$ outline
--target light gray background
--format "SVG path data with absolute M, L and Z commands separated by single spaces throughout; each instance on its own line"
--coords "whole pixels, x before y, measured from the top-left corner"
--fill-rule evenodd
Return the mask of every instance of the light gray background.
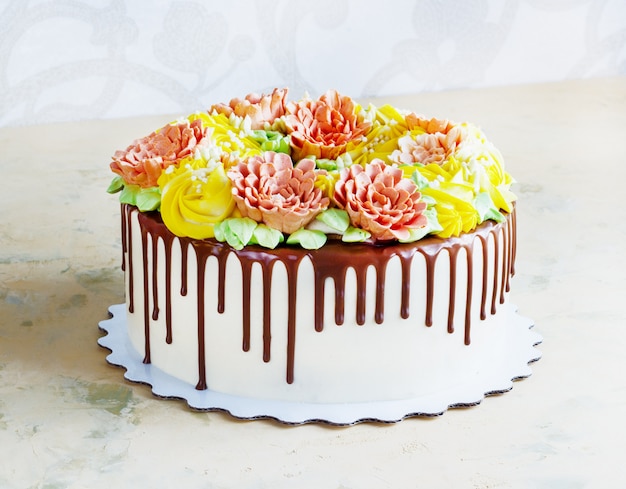
M 452 89 L 480 87 L 626 74 L 626 3 L 622 0 L 356 0 L 236 0 L 232 1 L 130 0 L 0 0 L 0 126 L 167 113 L 185 114 L 234 97 L 284 86 L 291 88 L 291 98 L 299 98 L 307 91 L 314 97 L 332 87 L 356 98 Z

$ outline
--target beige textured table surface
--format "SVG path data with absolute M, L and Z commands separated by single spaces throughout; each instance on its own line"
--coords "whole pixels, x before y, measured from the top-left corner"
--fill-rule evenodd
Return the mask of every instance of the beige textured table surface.
M 512 299 L 522 314 L 533 318 L 544 339 L 542 360 L 533 365 L 533 375 L 503 395 L 488 398 L 478 407 L 451 410 L 436 419 L 413 418 L 394 425 L 366 424 L 341 428 L 316 425 L 289 427 L 270 421 L 236 421 L 225 414 L 190 412 L 183 402 L 154 399 L 148 387 L 125 382 L 122 370 L 106 364 L 106 351 L 97 345 L 99 321 L 107 318 L 107 306 L 123 301 L 118 203 L 104 191 L 111 178 L 107 165 L 113 152 L 171 119 L 167 117 L 92 122 L 0 129 L 0 488 L 106 488 L 147 487 L 208 488 L 518 488 L 570 489 L 624 487 L 626 435 L 626 113 L 626 78 L 620 78 L 407 96 L 386 101 L 427 114 L 477 122 L 505 155 L 508 170 L 517 178 L 519 222 L 517 273 L 512 282 Z

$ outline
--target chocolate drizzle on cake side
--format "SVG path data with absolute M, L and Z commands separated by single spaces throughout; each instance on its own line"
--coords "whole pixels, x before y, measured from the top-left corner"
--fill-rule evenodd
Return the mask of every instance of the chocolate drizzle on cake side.
M 350 267 L 355 271 L 357 292 L 356 323 L 363 326 L 366 316 L 366 277 L 369 266 L 374 268 L 376 275 L 374 320 L 381 325 L 384 321 L 385 271 L 391 258 L 399 257 L 402 274 L 400 314 L 405 320 L 411 316 L 410 305 L 411 263 L 416 253 L 422 253 L 426 264 L 426 317 L 416 319 L 416 325 L 433 326 L 433 316 L 435 264 L 443 249 L 450 255 L 450 290 L 448 300 L 447 329 L 451 334 L 455 329 L 454 318 L 457 305 L 457 259 L 462 248 L 467 261 L 467 275 L 464 324 L 464 343 L 470 345 L 471 331 L 474 261 L 474 247 L 477 239 L 481 241 L 482 255 L 480 320 L 496 313 L 498 303 L 502 304 L 509 289 L 509 278 L 513 275 L 516 250 L 516 224 L 515 211 L 508 215 L 503 223 L 485 222 L 472 233 L 449 239 L 427 238 L 416 243 L 375 246 L 367 244 L 346 244 L 330 242 L 317 251 L 284 246 L 273 251 L 253 246 L 238 250 L 214 240 L 196 240 L 175 237 L 164 225 L 158 213 L 141 213 L 133 206 L 122 204 L 122 267 L 128 276 L 129 285 L 127 302 L 130 314 L 136 309 L 134 283 L 135 267 L 129 257 L 134 239 L 141 238 L 145 346 L 144 363 L 150 363 L 150 325 L 165 311 L 166 343 L 172 343 L 171 300 L 174 293 L 171 289 L 172 247 L 174 240 L 179 240 L 181 249 L 181 295 L 187 295 L 187 253 L 194 252 L 197 262 L 197 279 L 198 389 L 206 389 L 205 358 L 205 272 L 207 259 L 216 257 L 218 266 L 217 289 L 217 312 L 223 314 L 225 306 L 226 263 L 229 256 L 234 253 L 242 266 L 242 350 L 250 350 L 250 303 L 252 268 L 255 263 L 261 266 L 263 281 L 263 361 L 270 362 L 272 276 L 275 263 L 281 262 L 286 269 L 288 288 L 287 353 L 286 382 L 292 384 L 294 379 L 296 328 L 296 294 L 299 265 L 305 256 L 310 258 L 314 274 L 314 317 L 312 326 L 320 333 L 324 330 L 325 283 L 329 278 L 335 284 L 335 324 L 340 325 L 344 323 L 346 275 Z M 159 304 L 157 257 L 159 242 L 164 246 L 165 258 L 165 304 Z M 493 262 L 489 263 L 487 246 L 490 236 L 500 253 L 494 253 Z M 141 232 L 139 237 L 133 237 L 131 220 L 137 214 Z M 488 297 L 489 266 L 493 272 L 492 295 Z

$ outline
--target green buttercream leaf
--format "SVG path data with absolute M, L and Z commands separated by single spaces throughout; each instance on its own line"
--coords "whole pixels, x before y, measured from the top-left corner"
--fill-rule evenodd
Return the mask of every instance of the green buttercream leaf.
M 217 241 L 222 242 L 226 241 L 225 232 L 224 230 L 227 225 L 224 220 L 220 222 L 216 223 L 214 226 L 214 236 Z
M 362 229 L 351 226 L 347 228 L 342 237 L 342 241 L 348 243 L 361 242 L 365 241 L 371 237 L 371 233 Z
M 479 222 L 481 223 L 487 220 L 492 220 L 498 222 L 504 222 L 504 216 L 495 205 L 488 192 L 480 192 L 473 201 L 473 204 L 479 215 Z
M 309 230 L 302 228 L 288 236 L 286 243 L 291 245 L 295 244 L 299 244 L 302 248 L 312 250 L 321 248 L 327 242 L 327 236 L 323 232 L 314 230 Z
M 245 245 L 239 238 L 236 233 L 235 234 L 229 226 L 224 227 L 224 237 L 226 242 L 236 250 L 242 250 Z
M 426 209 L 422 214 L 426 216 L 428 223 L 426 226 L 429 230 L 429 233 L 435 233 L 443 231 L 443 226 L 439 223 L 438 219 L 438 215 L 435 207 L 431 207 Z
M 429 233 L 428 226 L 423 226 L 425 227 L 414 229 L 409 229 L 409 237 L 405 239 L 400 239 L 399 242 L 402 243 L 409 243 L 417 241 L 425 236 Z
M 288 137 L 277 131 L 255 130 L 251 132 L 253 139 L 260 144 L 262 151 L 271 151 L 281 153 L 290 154 L 291 150 Z
M 226 242 L 234 248 L 238 250 L 249 244 L 252 238 L 254 231 L 257 226 L 257 222 L 249 218 L 245 217 L 246 218 L 231 218 L 227 219 L 222 222 L 221 231 Z
M 118 175 L 113 178 L 106 191 L 111 194 L 117 193 L 123 189 L 125 184 L 123 178 Z
M 155 210 L 159 208 L 161 199 L 160 189 L 158 187 L 142 188 L 137 185 L 124 185 L 120 194 L 120 202 L 123 203 L 137 206 L 140 211 L 146 212 Z
M 159 187 L 153 187 L 149 188 L 142 188 L 137 192 L 136 197 L 136 204 L 139 210 L 143 212 L 153 211 L 159 208 L 161 200 L 161 193 Z
M 335 160 L 325 159 L 316 159 L 316 167 L 323 170 L 330 171 L 334 171 L 338 169 L 338 165 L 336 161 Z
M 259 224 L 254 230 L 252 238 L 250 242 L 252 244 L 257 244 L 266 248 L 274 249 L 281 243 L 284 241 L 284 235 L 278 229 L 271 228 L 264 224 Z
M 136 204 L 136 198 L 140 188 L 138 185 L 129 185 L 124 186 L 120 194 L 119 198 L 121 203 L 123 203 L 135 206 Z
M 424 190 L 422 189 L 427 188 L 431 185 L 430 184 L 429 180 L 425 177 L 417 170 L 416 170 L 411 174 L 411 179 L 414 181 L 418 188 L 418 190 Z
M 348 213 L 344 210 L 334 208 L 330 208 L 322 212 L 315 217 L 329 227 L 339 232 L 339 233 L 343 233 L 349 228 L 350 222 Z
M 429 234 L 439 232 L 443 230 L 443 228 L 439 222 L 437 217 L 437 213 L 434 207 L 425 210 L 423 214 L 427 219 L 427 224 L 421 228 L 413 229 L 409 229 L 409 238 L 399 241 L 403 243 L 407 243 L 414 242 L 423 238 Z

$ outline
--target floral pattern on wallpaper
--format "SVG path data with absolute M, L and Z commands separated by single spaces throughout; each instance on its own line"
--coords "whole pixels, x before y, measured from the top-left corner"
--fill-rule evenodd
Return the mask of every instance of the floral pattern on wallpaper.
M 295 97 L 307 92 L 314 96 L 333 87 L 356 98 L 438 90 L 626 74 L 626 3 L 620 0 L 416 0 L 393 0 L 384 4 L 375 0 L 243 0 L 232 2 L 165 0 L 150 2 L 115 0 L 6 0 L 0 3 L 0 126 L 165 113 L 185 113 L 253 91 L 266 92 L 275 87 L 289 86 Z

